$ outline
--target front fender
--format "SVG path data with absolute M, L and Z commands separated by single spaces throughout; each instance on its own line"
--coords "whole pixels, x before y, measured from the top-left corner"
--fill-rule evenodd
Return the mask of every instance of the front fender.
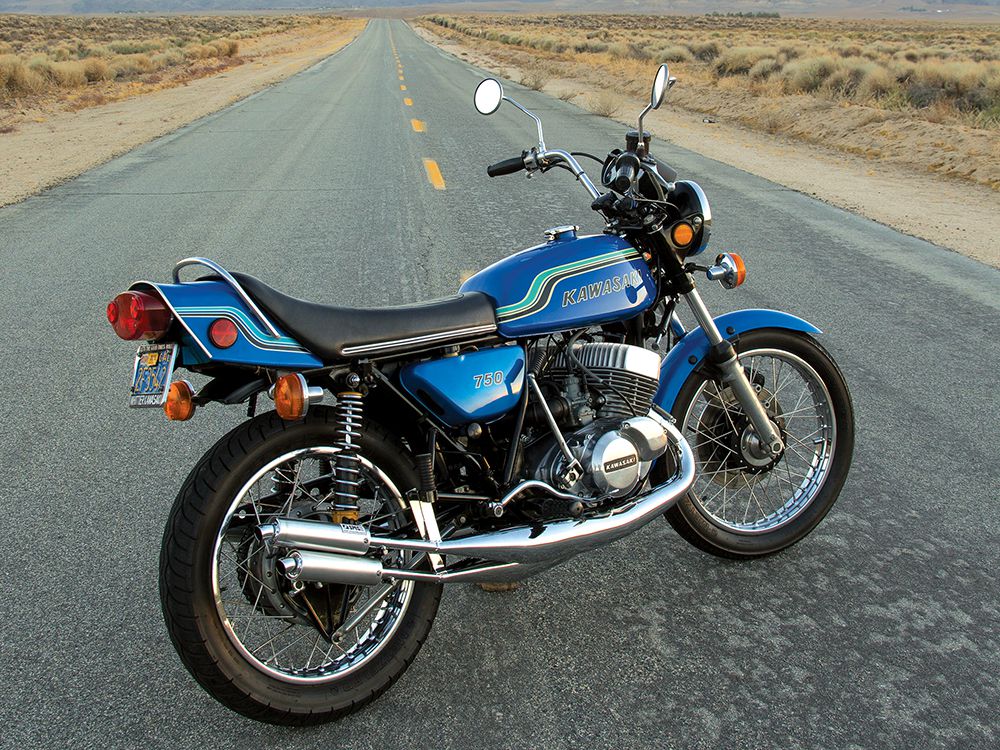
M 671 412 L 681 388 L 689 376 L 702 362 L 708 353 L 710 346 L 707 336 L 701 327 L 689 331 L 668 353 L 661 364 L 659 388 L 654 398 L 654 403 L 667 412 Z M 764 309 L 750 309 L 726 313 L 714 319 L 723 336 L 730 339 L 741 334 L 760 329 L 779 329 L 814 334 L 820 334 L 821 330 L 805 320 L 784 312 Z

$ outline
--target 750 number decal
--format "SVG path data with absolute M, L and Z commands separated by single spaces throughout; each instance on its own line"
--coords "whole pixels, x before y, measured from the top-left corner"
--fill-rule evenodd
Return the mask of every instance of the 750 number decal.
M 475 388 L 478 389 L 485 387 L 489 387 L 502 384 L 504 381 L 504 375 L 503 371 L 496 371 L 475 375 L 474 378 Z

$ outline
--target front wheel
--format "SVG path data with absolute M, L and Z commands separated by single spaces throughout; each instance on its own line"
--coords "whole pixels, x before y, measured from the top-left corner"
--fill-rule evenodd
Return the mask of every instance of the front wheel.
M 854 442 L 854 419 L 851 398 L 842 373 L 828 353 L 810 336 L 778 330 L 759 330 L 741 336 L 736 346 L 739 360 L 770 419 L 778 428 L 786 448 L 778 457 L 761 456 L 750 421 L 729 388 L 700 369 L 685 381 L 672 411 L 696 456 L 696 479 L 689 493 L 667 512 L 667 519 L 683 538 L 705 552 L 728 558 L 754 558 L 780 551 L 803 539 L 826 515 L 838 497 L 851 465 Z
M 164 536 L 160 568 L 160 591 L 164 615 L 173 642 L 186 668 L 211 695 L 235 711 L 268 723 L 298 725 L 327 721 L 359 709 L 391 685 L 410 664 L 427 636 L 441 597 L 441 585 L 400 581 L 377 586 L 299 584 L 284 578 L 276 566 L 277 555 L 270 553 L 254 532 L 259 524 L 281 517 L 351 522 L 392 534 L 410 524 L 403 495 L 417 484 L 416 470 L 402 447 L 375 424 L 365 423 L 361 430 L 360 481 L 356 507 L 333 504 L 337 449 L 333 409 L 316 407 L 301 421 L 288 424 L 271 411 L 241 425 L 217 443 L 194 468 L 176 500 Z

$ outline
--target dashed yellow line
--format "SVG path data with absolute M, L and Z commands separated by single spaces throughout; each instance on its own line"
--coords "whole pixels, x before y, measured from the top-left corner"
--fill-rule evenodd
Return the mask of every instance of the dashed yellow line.
M 402 75 L 401 75 L 398 77 L 400 81 L 406 80 L 405 79 L 403 75 Z
M 414 101 L 410 98 L 404 98 L 403 101 L 406 106 L 412 106 Z
M 425 122 L 417 119 L 411 119 L 411 125 L 414 131 L 420 133 L 426 131 L 426 126 Z
M 406 91 L 407 89 L 408 88 L 404 85 L 400 85 L 400 90 L 402 91 Z
M 438 190 L 446 190 L 445 182 L 441 174 L 438 164 L 432 159 L 424 158 L 423 162 L 428 179 L 434 188 Z

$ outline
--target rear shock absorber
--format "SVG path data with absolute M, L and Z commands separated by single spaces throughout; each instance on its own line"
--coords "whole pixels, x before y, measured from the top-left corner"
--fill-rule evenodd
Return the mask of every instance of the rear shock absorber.
M 340 522 L 356 520 L 359 512 L 359 500 L 358 489 L 361 483 L 360 468 L 361 464 L 359 454 L 363 408 L 362 394 L 355 391 L 345 391 L 337 394 L 337 421 L 335 431 L 335 446 L 339 449 L 335 459 L 334 508 L 334 521 Z

